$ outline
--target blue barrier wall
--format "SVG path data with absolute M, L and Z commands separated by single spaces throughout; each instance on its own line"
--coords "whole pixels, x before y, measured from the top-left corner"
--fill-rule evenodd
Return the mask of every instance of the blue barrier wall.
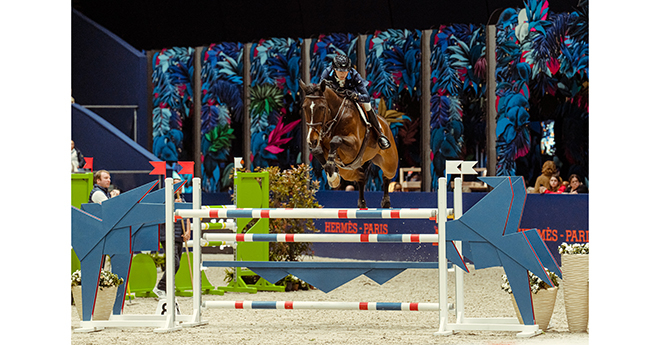
M 559 195 L 527 194 L 523 215 L 519 226 L 520 230 L 537 228 L 548 248 L 560 264 L 560 256 L 556 249 L 561 243 L 588 242 L 588 195 Z M 430 244 L 379 244 L 314 243 L 314 255 L 325 257 L 346 258 L 368 260 L 420 261 L 437 261 L 437 246 Z M 397 234 L 418 233 L 423 234 L 436 233 L 435 221 L 422 220 L 315 220 L 315 226 L 323 233 L 358 233 Z M 393 208 L 425 208 L 437 206 L 437 193 L 410 192 L 408 193 L 390 193 Z M 320 204 L 326 207 L 356 207 L 358 192 L 318 192 L 317 197 Z M 487 193 L 463 193 L 464 214 Z M 365 196 L 369 207 L 378 207 L 382 193 L 377 192 L 366 192 Z M 448 207 L 453 207 L 453 193 L 448 193 Z
M 561 259 L 556 249 L 562 242 L 573 243 L 577 242 L 582 243 L 589 241 L 588 215 L 589 211 L 588 195 L 561 195 L 527 194 L 523 215 L 519 226 L 521 230 L 536 228 L 559 264 Z M 394 244 L 382 243 L 362 244 L 340 243 L 314 243 L 313 248 L 315 256 L 367 260 L 410 261 L 437 261 L 437 247 L 432 244 Z M 350 233 L 399 234 L 418 233 L 423 234 L 436 233 L 435 221 L 406 219 L 392 220 L 348 220 L 330 219 L 313 221 L 320 233 Z M 422 208 L 437 207 L 437 194 L 429 192 L 390 193 L 393 208 Z M 358 192 L 332 191 L 318 191 L 317 198 L 319 204 L 329 208 L 356 208 Z M 202 203 L 206 205 L 232 204 L 229 194 L 224 194 L 204 194 Z M 487 193 L 463 193 L 464 214 Z M 364 192 L 368 207 L 378 207 L 382 193 L 378 192 Z M 453 207 L 453 193 L 448 193 L 448 207 Z
M 137 142 L 144 147 L 148 147 L 148 136 L 151 130 L 146 124 L 150 123 L 147 111 L 147 102 L 150 98 L 147 88 L 147 67 L 146 54 L 135 49 L 114 34 L 90 20 L 76 10 L 72 10 L 71 23 L 71 91 L 76 103 L 84 105 L 137 105 L 137 135 Z M 133 109 L 95 109 L 94 111 L 122 132 L 133 139 Z

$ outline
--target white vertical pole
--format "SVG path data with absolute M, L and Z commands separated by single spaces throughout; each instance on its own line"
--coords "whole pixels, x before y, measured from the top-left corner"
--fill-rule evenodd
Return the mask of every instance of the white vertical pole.
M 464 271 L 456 266 L 458 265 L 454 265 L 455 278 L 456 314 L 456 323 L 462 323 L 464 315 Z M 463 210 L 462 193 L 462 173 L 461 176 L 454 179 L 454 220 L 459 219 L 462 215 Z M 462 241 L 454 241 L 455 245 L 459 254 L 462 256 Z
M 174 203 L 173 178 L 165 178 L 165 220 L 166 242 L 166 278 L 167 310 L 167 323 L 166 328 L 174 328 L 175 314 L 176 309 L 175 302 L 175 290 L 174 286 L 175 280 L 175 265 L 174 261 L 175 255 L 174 230 Z
M 201 322 L 201 300 L 202 296 L 201 289 L 201 247 L 200 243 L 201 239 L 201 218 L 192 218 L 193 244 L 193 280 L 192 284 L 193 290 L 193 319 L 192 321 L 196 323 Z M 193 180 L 193 192 L 192 197 L 193 209 L 201 209 L 201 181 L 199 177 L 195 177 Z
M 448 335 L 454 333 L 447 329 L 448 323 L 448 306 L 447 283 L 447 278 L 448 274 L 447 270 L 446 247 L 446 221 L 447 197 L 446 178 L 438 178 L 438 209 L 436 218 L 438 229 L 438 258 L 439 280 L 439 330 L 433 334 L 436 335 Z

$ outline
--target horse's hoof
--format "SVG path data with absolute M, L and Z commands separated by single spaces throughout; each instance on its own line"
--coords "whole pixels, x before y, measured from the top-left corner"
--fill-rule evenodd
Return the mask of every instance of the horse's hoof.
M 328 174 L 326 173 L 328 184 L 329 184 L 331 188 L 335 188 L 339 187 L 341 181 L 340 178 L 339 174 L 338 174 L 335 172 L 331 174 Z
M 366 201 L 359 201 L 358 204 L 358 208 L 367 208 L 366 203 Z
M 381 203 L 381 207 L 384 208 L 391 208 L 391 204 L 390 201 L 384 201 L 382 202 Z

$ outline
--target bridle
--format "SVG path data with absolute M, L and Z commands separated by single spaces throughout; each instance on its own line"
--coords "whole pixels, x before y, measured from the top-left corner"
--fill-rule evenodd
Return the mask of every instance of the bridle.
M 313 112 L 310 116 L 310 122 L 305 121 L 308 126 L 319 135 L 319 138 L 324 138 L 328 134 L 332 133 L 333 128 L 339 121 L 339 120 L 343 115 L 345 110 L 346 98 L 344 98 L 337 113 L 333 119 L 329 121 L 325 122 L 327 115 L 330 110 L 327 101 L 323 95 L 309 95 L 305 98 L 316 99 L 323 99 L 326 104 L 322 118 L 322 121 L 318 122 L 313 122 L 314 118 Z M 320 131 L 317 126 L 322 126 Z M 317 142 L 320 143 L 321 139 Z
M 310 117 L 310 122 L 305 121 L 308 126 L 319 135 L 319 139 L 315 148 L 320 147 L 322 139 L 332 132 L 333 127 L 336 125 L 344 114 L 346 105 L 348 98 L 344 98 L 335 116 L 332 120 L 325 122 L 326 116 L 330 110 L 328 106 L 327 101 L 323 95 L 312 95 L 305 98 L 318 99 L 323 99 L 326 104 L 322 122 L 313 122 L 313 112 Z M 363 140 L 359 150 L 356 156 L 352 162 L 348 164 L 344 164 L 338 156 L 337 159 L 337 164 L 338 166 L 348 170 L 354 170 L 360 168 L 362 165 L 362 158 L 367 146 L 367 140 Z M 365 138 L 369 138 L 370 127 L 366 126 Z M 322 126 L 320 132 L 317 128 L 317 126 Z

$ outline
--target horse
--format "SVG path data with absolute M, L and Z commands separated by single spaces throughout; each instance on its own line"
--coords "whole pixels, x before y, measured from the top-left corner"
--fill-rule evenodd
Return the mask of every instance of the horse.
M 369 125 L 365 115 L 361 114 L 358 109 L 359 105 L 330 88 L 326 87 L 325 80 L 318 85 L 312 84 L 307 85 L 300 79 L 299 84 L 304 97 L 302 105 L 305 120 L 308 126 L 307 143 L 312 154 L 322 164 L 331 188 L 338 188 L 341 179 L 357 182 L 359 193 L 358 208 L 366 208 L 366 202 L 364 198 L 364 190 L 366 179 L 366 170 L 371 163 L 380 167 L 383 173 L 383 197 L 381 201 L 381 208 L 391 208 L 388 186 L 391 180 L 395 177 L 398 165 L 398 153 L 391 130 L 386 120 L 378 115 L 378 120 L 382 128 L 383 132 L 392 144 L 388 149 L 382 150 L 377 144 L 373 129 Z

